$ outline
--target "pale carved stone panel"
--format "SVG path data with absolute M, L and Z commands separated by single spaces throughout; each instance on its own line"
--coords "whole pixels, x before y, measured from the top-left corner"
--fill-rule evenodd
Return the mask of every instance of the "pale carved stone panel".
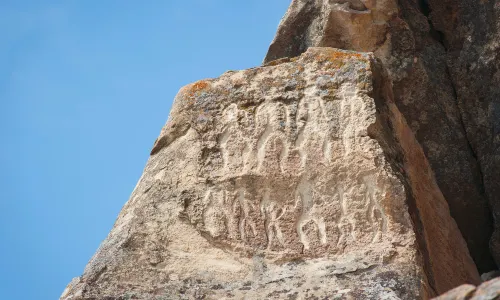
M 254 105 L 242 105 L 236 102 L 228 104 L 213 121 L 216 135 L 200 135 L 206 146 L 200 158 L 200 178 L 208 183 L 195 202 L 190 205 L 198 208 L 186 210 L 192 224 L 211 241 L 220 246 L 251 254 L 263 251 L 268 254 L 286 257 L 299 255 L 316 256 L 328 254 L 342 254 L 352 249 L 383 242 L 389 223 L 383 204 L 389 190 L 387 175 L 374 164 L 375 156 L 380 154 L 378 145 L 366 135 L 367 127 L 374 121 L 366 111 L 374 110 L 371 98 L 366 97 L 353 82 L 338 84 L 338 80 L 331 74 L 326 73 L 314 75 L 314 85 L 303 88 L 301 95 L 291 100 L 270 97 Z

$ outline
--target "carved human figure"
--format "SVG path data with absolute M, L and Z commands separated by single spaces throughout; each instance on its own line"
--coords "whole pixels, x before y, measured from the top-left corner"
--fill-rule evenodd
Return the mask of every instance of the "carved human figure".
M 296 198 L 297 196 L 297 207 L 301 212 L 300 216 L 297 222 L 297 233 L 303 245 L 305 250 L 310 250 L 312 242 L 317 245 L 313 245 L 317 247 L 319 245 L 326 245 L 327 241 L 326 225 L 323 217 L 321 214 L 321 208 L 325 196 L 315 191 L 313 184 L 305 174 L 297 187 Z M 305 230 L 306 225 L 309 230 Z
M 267 248 L 270 250 L 281 249 L 285 247 L 285 242 L 283 234 L 280 227 L 280 218 L 284 215 L 285 211 L 279 204 L 279 203 L 271 199 L 271 191 L 268 187 L 263 193 L 260 207 L 263 218 L 265 223 L 265 227 L 267 238 Z
M 233 103 L 225 109 L 222 116 L 224 127 L 222 132 L 218 138 L 218 145 L 219 145 L 223 160 L 223 168 L 224 172 L 239 173 L 243 172 L 245 167 L 249 163 L 251 152 L 251 142 L 248 135 L 246 126 L 249 118 L 250 118 L 249 113 L 243 110 L 239 110 L 236 104 Z
M 277 102 L 268 102 L 270 103 L 265 103 L 258 107 L 256 114 L 256 135 L 258 138 L 256 146 L 257 154 L 257 171 L 262 172 L 271 169 L 283 171 L 283 163 L 287 158 L 289 147 L 289 143 L 286 138 L 285 130 L 287 126 L 287 110 L 284 104 Z
M 257 209 L 255 204 L 247 198 L 252 196 L 247 194 L 244 188 L 238 188 L 238 196 L 239 204 L 241 208 L 241 214 L 239 224 L 239 228 L 242 241 L 248 244 L 251 240 L 256 238 L 258 234 L 256 222 L 255 218 Z
M 205 209 L 203 218 L 205 227 L 214 238 L 223 237 L 231 239 L 239 239 L 240 237 L 239 222 L 240 224 L 241 209 L 240 204 L 237 198 L 238 197 L 238 193 L 233 192 L 222 189 L 210 189 L 207 193 L 204 200 Z
M 330 132 L 327 119 L 325 116 L 325 108 L 322 101 L 319 97 L 315 98 L 304 99 L 299 103 L 296 124 L 297 122 L 298 133 L 294 145 L 299 151 L 301 159 L 301 165 L 303 168 L 310 167 L 314 167 L 320 163 L 324 163 L 329 161 L 330 149 L 331 145 L 329 143 Z

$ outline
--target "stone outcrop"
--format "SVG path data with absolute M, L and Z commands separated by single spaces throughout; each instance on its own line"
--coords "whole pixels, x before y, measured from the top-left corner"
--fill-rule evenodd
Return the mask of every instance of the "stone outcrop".
M 469 284 L 460 286 L 434 299 L 435 300 L 494 300 L 500 298 L 500 279 L 496 279 L 489 281 L 482 284 L 477 288 L 474 286 Z
M 466 241 L 471 254 L 481 274 L 496 269 L 493 256 L 500 262 L 500 229 L 492 238 L 491 256 L 488 248 L 493 229 L 492 214 L 500 221 L 500 167 L 499 163 L 500 93 L 499 50 L 500 2 L 493 0 L 478 1 L 460 0 L 294 0 L 280 25 L 276 36 L 266 57 L 266 62 L 285 57 L 298 56 L 311 46 L 332 47 L 352 50 L 373 52 L 388 70 L 392 82 L 395 102 L 421 145 L 436 177 L 437 182 Z
M 423 150 L 394 100 L 392 83 L 382 64 L 371 54 L 324 48 L 310 48 L 299 57 L 270 62 L 266 66 L 237 72 L 227 72 L 218 78 L 200 81 L 181 89 L 175 100 L 169 119 L 156 142 L 141 179 L 119 216 L 112 231 L 89 263 L 82 276 L 73 280 L 62 295 L 61 299 L 276 299 L 426 299 L 466 283 L 479 284 L 479 275 L 432 171 Z M 361 8 L 356 1 L 352 9 Z
M 184 87 L 176 97 L 169 119 L 154 145 L 144 173 L 110 233 L 87 266 L 83 275 L 73 280 L 61 296 L 61 300 L 126 299 L 428 299 L 446 293 L 435 299 L 495 299 L 500 297 L 499 279 L 476 285 L 497 275 L 500 259 L 500 0 L 292 0 L 261 67 L 226 73 L 216 79 L 203 80 Z

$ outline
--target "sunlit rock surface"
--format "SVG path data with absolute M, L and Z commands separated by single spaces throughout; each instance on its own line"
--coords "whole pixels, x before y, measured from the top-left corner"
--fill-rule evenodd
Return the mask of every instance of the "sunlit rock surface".
M 156 142 L 139 183 L 120 214 L 112 231 L 89 263 L 82 276 L 73 280 L 60 299 L 328 299 L 426 299 L 465 283 L 479 283 L 479 275 L 434 178 L 424 153 L 394 102 L 388 75 L 372 54 L 343 51 L 330 48 L 311 48 L 300 57 L 271 62 L 267 66 L 224 74 L 219 78 L 199 81 L 183 88 L 176 97 L 169 119 Z

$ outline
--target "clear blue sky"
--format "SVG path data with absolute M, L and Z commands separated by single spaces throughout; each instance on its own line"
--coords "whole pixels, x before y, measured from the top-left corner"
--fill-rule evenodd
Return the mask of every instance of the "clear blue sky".
M 181 86 L 200 79 L 218 76 L 227 70 L 246 69 L 260 64 L 281 18 L 289 4 L 290 0 L 253 0 L 249 1 L 219 0 L 161 0 L 136 1 L 112 0 L 98 1 L 0 0 L 0 189 L 0 300 L 46 300 L 57 299 L 69 281 L 82 273 L 84 267 L 111 228 L 121 208 L 127 200 L 141 174 L 152 145 L 166 120 L 174 97 Z

